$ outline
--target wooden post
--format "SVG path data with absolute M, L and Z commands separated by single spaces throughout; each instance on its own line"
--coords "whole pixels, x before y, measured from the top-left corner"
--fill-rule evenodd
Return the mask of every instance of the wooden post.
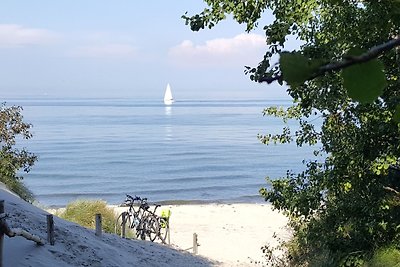
M 122 226 L 121 233 L 121 237 L 124 238 L 126 237 L 126 212 L 123 212 L 122 215 Z
M 0 267 L 3 267 L 3 246 L 4 234 L 2 229 L 0 229 Z M 0 215 L 1 217 L 4 213 L 4 200 L 0 200 Z M 0 220 L 4 221 L 4 218 L 1 218 Z
M 53 215 L 51 214 L 47 215 L 46 214 L 47 220 L 47 241 L 51 244 L 49 245 L 54 246 L 55 242 L 54 224 Z
M 193 252 L 194 254 L 198 254 L 198 238 L 196 233 L 194 233 L 193 236 Z
M 101 236 L 102 234 L 102 219 L 101 214 L 96 214 L 95 217 L 95 235 L 97 236 Z
M 167 237 L 168 243 L 170 246 L 170 230 L 169 217 L 167 220 Z

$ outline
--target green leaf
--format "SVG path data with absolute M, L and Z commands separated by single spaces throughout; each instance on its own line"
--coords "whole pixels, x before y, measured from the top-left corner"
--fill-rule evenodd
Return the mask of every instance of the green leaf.
M 395 111 L 393 115 L 393 120 L 398 123 L 400 123 L 400 105 L 399 103 L 396 107 Z
M 348 193 L 351 189 L 352 188 L 352 184 L 348 182 L 345 182 L 343 186 L 344 188 L 344 192 Z
M 354 100 L 358 101 L 362 103 L 371 103 L 377 99 L 382 93 L 387 84 L 385 75 L 383 71 L 383 64 L 379 60 L 375 59 L 367 62 L 366 63 L 356 64 L 342 70 L 342 75 L 344 87 L 346 88 L 349 96 Z M 354 51 L 349 53 L 355 55 Z
M 303 55 L 297 52 L 290 53 L 288 52 L 284 52 L 280 54 L 280 69 L 281 69 L 284 81 L 286 81 L 288 85 L 292 86 L 296 86 L 300 85 L 310 78 L 311 74 L 317 69 L 317 65 L 315 61 L 310 60 Z

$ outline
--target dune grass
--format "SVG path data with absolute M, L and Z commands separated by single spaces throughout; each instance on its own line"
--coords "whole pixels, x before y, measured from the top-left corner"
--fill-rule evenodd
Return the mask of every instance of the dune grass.
M 110 233 L 114 233 L 115 229 L 115 225 L 116 217 L 113 209 L 108 207 L 106 201 L 96 200 L 78 200 L 67 204 L 67 205 L 64 211 L 56 214 L 58 216 L 69 221 L 77 223 L 82 226 L 93 229 L 95 229 L 95 214 L 101 213 L 102 217 L 102 227 L 104 232 Z

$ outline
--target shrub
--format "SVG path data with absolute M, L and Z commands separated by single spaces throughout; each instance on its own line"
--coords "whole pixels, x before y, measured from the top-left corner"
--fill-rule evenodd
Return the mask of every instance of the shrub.
M 21 174 L 23 172 L 28 173 L 31 169 L 37 159 L 36 155 L 29 152 L 24 148 L 21 149 L 21 145 L 24 139 L 29 139 L 33 136 L 30 132 L 31 125 L 23 121 L 22 108 L 17 106 L 6 107 L 4 103 L 0 105 L 0 182 L 5 184 L 8 189 L 14 192 L 23 199 L 29 202 L 33 202 L 34 198 L 32 193 L 22 182 L 23 178 Z
M 400 252 L 398 249 L 391 247 L 387 247 L 389 248 L 384 248 L 379 250 L 375 253 L 373 257 L 365 266 L 366 267 L 385 267 L 389 266 L 394 267 L 400 267 Z
M 106 202 L 99 200 L 77 200 L 67 205 L 65 211 L 58 215 L 64 219 L 80 224 L 80 225 L 88 228 L 95 229 L 95 214 L 102 213 L 102 228 L 104 232 L 110 233 L 114 233 L 116 216 L 112 208 L 107 207 Z
M 21 179 L 16 179 L 13 177 L 1 176 L 0 174 L 0 182 L 4 183 L 5 185 L 8 189 L 16 194 L 24 200 L 30 203 L 34 202 L 34 196 L 32 192 L 28 189 Z M 0 166 L 1 164 L 1 159 L 0 161 Z

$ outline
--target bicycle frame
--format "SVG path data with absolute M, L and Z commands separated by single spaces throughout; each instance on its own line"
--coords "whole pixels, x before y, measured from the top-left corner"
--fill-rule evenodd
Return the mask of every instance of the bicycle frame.
M 145 240 L 147 236 L 152 242 L 158 237 L 164 244 L 166 238 L 167 232 L 164 230 L 169 227 L 168 221 L 161 217 L 156 214 L 157 209 L 162 205 L 155 205 L 154 209 L 150 211 L 150 207 L 147 202 L 147 198 L 141 198 L 137 196 L 133 197 L 129 195 L 125 195 L 127 196 L 125 203 L 130 208 L 125 213 L 126 218 L 124 223 L 129 222 L 128 227 L 135 230 L 137 239 L 138 238 Z M 117 218 L 116 228 L 119 220 L 121 218 L 122 214 Z M 139 206 L 135 209 L 135 202 L 139 202 Z

